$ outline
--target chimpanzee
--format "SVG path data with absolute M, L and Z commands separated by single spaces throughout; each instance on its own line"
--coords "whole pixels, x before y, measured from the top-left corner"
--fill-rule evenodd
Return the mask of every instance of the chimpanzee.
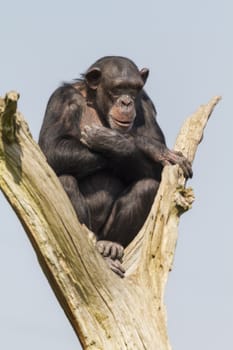
M 117 56 L 107 56 L 96 61 L 79 80 L 60 86 L 52 95 L 48 103 L 39 139 L 39 144 L 47 158 L 48 162 L 55 171 L 71 201 L 80 222 L 85 224 L 97 236 L 97 247 L 114 272 L 123 277 L 124 270 L 121 264 L 124 249 L 134 238 L 142 226 L 150 210 L 161 179 L 161 172 L 165 164 L 180 164 L 186 177 L 192 176 L 191 164 L 181 153 L 169 150 L 166 145 L 164 136 L 156 120 L 156 112 L 155 107 L 143 88 L 149 74 L 149 70 L 145 68 L 141 70 L 129 59 Z

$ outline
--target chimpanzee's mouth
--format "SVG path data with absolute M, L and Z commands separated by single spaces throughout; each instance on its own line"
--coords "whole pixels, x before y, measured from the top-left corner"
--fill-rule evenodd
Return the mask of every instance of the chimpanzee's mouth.
M 110 115 L 108 116 L 110 127 L 114 129 L 118 129 L 120 131 L 125 132 L 129 131 L 132 127 L 134 122 L 134 118 L 127 118 L 129 119 L 119 116 L 118 120 L 115 116 Z
M 121 121 L 114 118 L 114 122 L 121 127 L 125 128 L 129 128 L 132 124 L 132 121 Z

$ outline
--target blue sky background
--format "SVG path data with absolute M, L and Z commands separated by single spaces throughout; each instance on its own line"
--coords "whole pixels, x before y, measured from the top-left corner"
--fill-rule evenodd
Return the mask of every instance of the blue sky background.
M 233 243 L 232 220 L 232 172 L 233 122 L 232 102 L 233 98 L 233 47 L 232 43 L 233 23 L 232 19 L 233 1 L 200 0 L 190 1 L 120 0 L 116 1 L 106 0 L 90 1 L 68 0 L 12 1 L 1 3 L 0 34 L 0 96 L 11 90 L 17 90 L 21 94 L 19 108 L 29 123 L 33 136 L 37 140 L 47 100 L 54 89 L 62 82 L 76 78 L 98 58 L 105 55 L 122 55 L 132 58 L 138 66 L 150 68 L 150 74 L 146 89 L 157 107 L 159 122 L 166 135 L 168 146 L 172 147 L 179 129 L 184 119 L 212 97 L 220 94 L 223 98 L 215 110 L 206 130 L 204 139 L 198 150 L 194 165 L 194 177 L 188 184 L 194 188 L 196 199 L 192 210 L 182 217 L 173 271 L 170 275 L 166 295 L 170 340 L 174 350 L 185 350 L 208 349 L 215 350 L 232 348 L 233 308 L 233 279 L 232 274 L 233 258 L 232 249 Z M 1 277 L 0 300 L 0 349 L 9 350 L 17 349 L 22 350 L 74 350 L 80 349 L 75 335 L 41 271 L 34 252 L 18 220 L 1 193 L 0 195 L 0 215 L 1 219 L 0 240 L 0 273 Z

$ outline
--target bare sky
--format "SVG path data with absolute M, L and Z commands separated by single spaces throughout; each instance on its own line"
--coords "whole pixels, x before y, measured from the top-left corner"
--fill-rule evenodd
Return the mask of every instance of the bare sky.
M 185 350 L 208 349 L 215 350 L 232 348 L 233 310 L 233 279 L 232 275 L 233 257 L 232 251 L 233 241 L 231 214 L 233 192 L 231 183 L 233 168 L 230 155 L 233 145 L 232 131 L 233 127 L 232 109 L 233 91 L 233 47 L 232 43 L 233 23 L 232 19 L 233 7 L 232 1 L 201 0 L 189 1 L 120 0 L 116 1 L 106 0 L 91 1 L 67 0 L 16 1 L 12 0 L 1 3 L 0 38 L 1 47 L 0 64 L 0 96 L 12 89 L 21 93 L 19 108 L 29 123 L 33 136 L 37 140 L 47 100 L 54 89 L 62 82 L 76 78 L 100 56 L 115 54 L 130 57 L 140 67 L 150 67 L 150 74 L 146 89 L 157 107 L 159 122 L 165 133 L 168 145 L 172 146 L 183 120 L 213 96 L 220 94 L 223 98 L 215 110 L 207 127 L 204 139 L 199 148 L 194 164 L 194 178 L 188 184 L 194 188 L 196 199 L 192 210 L 181 218 L 179 237 L 173 270 L 170 275 L 166 296 L 170 339 L 174 350 Z M 1 277 L 0 300 L 0 350 L 40 350 L 77 350 L 79 346 L 72 330 L 41 271 L 33 250 L 12 209 L 0 193 L 1 232 L 0 239 L 0 271 Z

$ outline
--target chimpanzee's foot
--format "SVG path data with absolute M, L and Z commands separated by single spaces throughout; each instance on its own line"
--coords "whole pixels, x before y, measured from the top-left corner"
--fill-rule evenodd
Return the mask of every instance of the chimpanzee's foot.
M 122 278 L 124 277 L 125 271 L 120 261 L 117 259 L 114 260 L 109 257 L 104 257 L 104 258 L 111 270 L 121 277 Z
M 124 277 L 125 270 L 124 269 L 121 263 L 122 258 L 124 254 L 124 250 L 123 246 L 115 242 L 104 240 L 99 240 L 101 241 L 97 241 L 96 245 L 97 249 L 101 255 L 102 255 L 112 271 L 119 275 L 120 277 Z
M 115 259 L 121 260 L 124 254 L 124 250 L 123 246 L 118 243 L 106 240 L 98 240 L 96 244 L 97 249 L 101 255 L 102 255 L 105 257 L 110 257 L 114 260 Z

